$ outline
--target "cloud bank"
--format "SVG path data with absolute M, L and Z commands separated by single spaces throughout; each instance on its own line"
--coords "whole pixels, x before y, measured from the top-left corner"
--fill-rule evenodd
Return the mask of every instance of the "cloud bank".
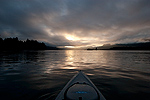
M 121 43 L 140 42 L 146 39 L 150 39 L 150 0 L 0 0 L 0 36 L 4 38 L 7 37 L 18 37 L 23 40 L 28 38 L 31 39 L 35 39 L 46 42 L 53 45 L 60 46 L 98 46 L 103 44 L 112 43 Z

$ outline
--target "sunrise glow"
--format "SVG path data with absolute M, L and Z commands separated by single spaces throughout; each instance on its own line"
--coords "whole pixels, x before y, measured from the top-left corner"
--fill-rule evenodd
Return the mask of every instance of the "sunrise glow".
M 77 41 L 81 39 L 73 35 L 66 34 L 65 37 L 67 40 L 72 41 Z
M 74 38 L 70 36 L 67 36 L 66 39 L 73 41 L 74 41 Z
M 65 46 L 65 48 L 75 48 L 75 46 Z

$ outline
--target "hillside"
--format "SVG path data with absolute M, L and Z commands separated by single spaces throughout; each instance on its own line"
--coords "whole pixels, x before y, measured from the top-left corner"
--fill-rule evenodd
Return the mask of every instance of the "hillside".
M 89 50 L 150 50 L 150 42 L 145 42 L 143 43 L 136 43 L 122 44 L 116 44 L 112 45 L 108 44 L 98 47 L 86 49 Z

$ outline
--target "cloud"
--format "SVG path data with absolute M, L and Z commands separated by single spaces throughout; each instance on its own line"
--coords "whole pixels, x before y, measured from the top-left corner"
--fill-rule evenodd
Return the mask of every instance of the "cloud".
M 36 0 L 0 0 L 0 36 L 5 38 L 6 37 L 18 37 L 22 39 L 30 38 L 32 39 L 36 39 L 40 41 L 44 41 L 57 46 L 81 46 L 100 45 L 108 43 L 118 43 L 139 42 L 143 40 L 143 39 L 150 38 L 150 5 L 149 7 L 150 1 L 148 0 L 93 0 Z M 66 36 L 70 35 L 77 38 L 76 40 L 68 40 Z

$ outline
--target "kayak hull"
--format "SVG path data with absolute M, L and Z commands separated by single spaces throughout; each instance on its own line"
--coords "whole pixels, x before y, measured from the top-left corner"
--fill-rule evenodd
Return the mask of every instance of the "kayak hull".
M 96 87 L 90 79 L 81 71 L 79 71 L 79 73 L 74 76 L 73 77 L 66 85 L 58 95 L 55 100 L 106 100 L 102 94 Z

